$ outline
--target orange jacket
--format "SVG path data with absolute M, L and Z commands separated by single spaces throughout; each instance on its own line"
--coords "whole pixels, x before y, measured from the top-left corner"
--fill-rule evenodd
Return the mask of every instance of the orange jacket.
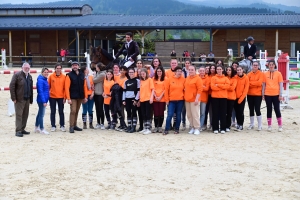
M 109 81 L 105 79 L 104 80 L 103 88 L 104 92 L 103 93 L 108 96 L 111 96 L 111 92 L 110 90 L 111 88 L 115 83 L 113 80 Z M 104 104 L 109 105 L 110 103 L 111 97 L 106 97 L 108 98 L 104 98 Z
M 207 103 L 208 101 L 208 91 L 210 88 L 210 78 L 206 75 L 202 78 L 200 77 L 202 80 L 203 87 L 201 95 L 201 99 L 200 101 L 204 103 Z
M 281 72 L 277 71 L 271 72 L 269 71 L 264 73 L 264 83 L 266 84 L 265 87 L 265 91 L 264 95 L 273 96 L 281 95 L 280 94 L 280 87 L 279 83 L 282 82 L 283 82 L 283 78 Z
M 193 75 L 195 76 L 188 76 L 185 81 L 185 83 L 184 98 L 186 102 L 194 102 L 198 94 L 201 95 L 203 89 L 203 85 L 202 80 L 198 75 Z M 199 96 L 199 102 L 201 98 L 200 97 L 202 96 Z
M 235 76 L 231 78 L 230 77 L 226 77 L 229 79 L 230 83 L 230 85 L 227 91 L 227 95 L 228 95 L 227 99 L 232 100 L 236 100 L 236 90 L 235 92 L 237 84 L 237 80 Z
M 249 88 L 249 80 L 247 75 L 245 74 L 241 77 L 240 77 L 237 75 L 235 76 L 237 80 L 236 94 L 236 98 L 240 100 L 238 100 L 239 105 L 245 98 L 248 92 Z
M 63 74 L 61 74 L 58 76 L 57 77 L 55 72 L 48 77 L 49 88 L 50 92 L 50 97 L 53 98 L 66 98 L 65 95 L 65 82 L 66 76 Z
M 165 76 L 168 78 L 176 76 L 175 75 L 175 71 L 173 71 L 170 69 L 169 69 L 165 71 Z M 182 76 L 184 79 L 184 74 L 182 71 Z
M 211 83 L 211 81 L 212 77 L 216 76 L 214 75 L 208 75 L 209 83 Z M 209 87 L 208 94 L 211 95 L 212 91 L 211 87 Z
M 248 74 L 247 75 L 249 79 L 249 86 L 248 95 L 258 96 L 262 96 L 262 85 L 264 78 L 264 74 L 259 70 L 256 72 L 251 72 Z
M 154 94 L 158 97 L 160 97 L 161 96 L 163 92 L 165 92 L 166 80 L 169 78 L 165 77 L 164 80 L 164 81 L 155 80 L 153 77 L 154 90 Z M 164 94 L 159 102 L 165 102 L 165 93 Z M 156 101 L 155 97 L 154 99 L 153 97 L 153 101 Z
M 93 89 L 94 87 L 93 76 L 88 76 L 89 80 L 90 80 L 90 84 L 91 88 L 90 91 L 88 88 L 86 83 L 86 85 L 87 94 L 90 95 L 92 94 L 94 90 Z M 86 80 L 84 81 L 86 82 Z
M 169 78 L 165 81 L 166 83 L 165 98 L 166 102 L 172 101 L 183 100 L 184 100 L 184 90 L 185 78 L 183 77 L 177 78 L 174 76 Z
M 211 97 L 216 98 L 227 98 L 227 90 L 229 87 L 229 83 L 230 85 L 229 79 L 223 75 L 216 75 L 211 78 L 211 88 L 212 90 Z
M 65 83 L 65 95 L 67 100 L 71 99 L 70 98 L 70 88 L 71 82 L 69 76 L 66 76 Z M 84 95 L 85 97 L 83 98 L 87 99 L 88 97 L 88 93 L 86 83 L 86 81 L 84 81 L 84 87 L 83 85 L 84 89 Z

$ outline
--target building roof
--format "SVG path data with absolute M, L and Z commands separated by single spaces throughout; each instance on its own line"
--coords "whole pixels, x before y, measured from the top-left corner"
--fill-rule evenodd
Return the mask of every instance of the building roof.
M 4 17 L 0 17 L 0 30 L 14 30 L 46 29 L 50 30 L 67 29 L 69 30 L 74 29 L 108 29 L 112 30 L 133 29 L 182 29 L 219 28 L 217 29 L 240 28 L 300 28 L 300 14 L 287 15 L 277 14 L 234 14 L 230 15 L 226 14 L 186 15 L 104 15 L 67 16 L 20 16 L 16 17 L 10 16 Z
M 1 4 L 0 10 L 15 10 L 32 9 L 79 9 L 86 5 L 89 6 L 88 4 L 82 4 L 74 2 L 72 5 L 67 5 L 51 3 L 35 4 Z

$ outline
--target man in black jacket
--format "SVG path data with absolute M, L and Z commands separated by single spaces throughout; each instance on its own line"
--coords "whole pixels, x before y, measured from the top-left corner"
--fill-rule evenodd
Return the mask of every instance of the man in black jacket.
M 124 43 L 122 47 L 115 56 L 114 60 L 115 59 L 118 58 L 123 52 L 125 49 L 127 52 L 127 54 L 125 59 L 127 62 L 123 65 L 127 67 L 127 68 L 130 67 L 137 59 L 138 54 L 139 56 L 139 49 L 138 44 L 134 41 L 132 40 L 133 34 L 130 32 L 126 32 L 128 33 L 125 33 L 126 38 L 126 42 Z
M 29 113 L 29 105 L 33 103 L 33 81 L 31 75 L 29 74 L 30 70 L 30 64 L 25 62 L 22 66 L 22 71 L 18 72 L 15 74 L 13 76 L 9 86 L 11 98 L 14 103 L 15 107 L 15 116 L 16 134 L 14 134 L 18 137 L 23 137 L 24 133 L 26 135 L 30 134 L 30 132 L 25 131 Z
M 255 59 L 256 59 L 256 45 L 254 45 L 254 38 L 251 36 L 250 35 L 247 39 L 248 44 L 244 46 L 244 54 L 245 58 L 250 60 Z

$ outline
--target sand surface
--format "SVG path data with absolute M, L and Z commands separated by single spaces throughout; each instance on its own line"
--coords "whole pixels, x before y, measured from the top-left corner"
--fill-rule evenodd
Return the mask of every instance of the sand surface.
M 7 115 L 7 105 L 9 97 L 9 91 L 0 91 L 0 181 L 0 199 L 300 199 L 300 134 L 299 126 L 300 100 L 290 101 L 290 105 L 295 108 L 291 110 L 287 109 L 282 111 L 284 131 L 278 133 L 275 118 L 273 116 L 273 132 L 266 132 L 266 108 L 262 109 L 263 116 L 264 130 L 260 132 L 254 130 L 239 132 L 232 131 L 223 135 L 204 131 L 198 136 L 190 135 L 185 131 L 178 135 L 170 134 L 166 136 L 159 134 L 142 135 L 137 133 L 131 134 L 114 131 L 93 130 L 89 129 L 73 134 L 57 131 L 48 135 L 33 133 L 35 120 L 38 108 L 36 103 L 30 106 L 30 114 L 26 130 L 32 133 L 22 138 L 15 137 L 14 128 L 15 118 Z M 0 74 L 0 87 L 8 87 L 12 76 Z M 47 107 L 44 122 L 46 129 L 50 131 L 50 107 Z M 66 128 L 68 128 L 69 105 L 65 104 Z M 249 121 L 247 103 L 245 113 L 245 128 Z M 291 95 L 300 96 L 300 90 L 291 90 Z M 35 86 L 37 74 L 32 74 Z M 261 107 L 266 107 L 264 101 Z M 83 125 L 79 119 L 79 126 Z

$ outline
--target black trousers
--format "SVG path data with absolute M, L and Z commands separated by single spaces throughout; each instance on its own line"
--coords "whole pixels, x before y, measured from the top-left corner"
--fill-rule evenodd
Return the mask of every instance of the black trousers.
M 231 100 L 227 99 L 227 106 L 226 121 L 226 128 L 229 128 L 230 130 L 231 125 L 231 121 L 232 113 L 234 106 L 235 100 Z
M 143 117 L 141 107 L 142 106 L 138 107 L 137 106 L 138 116 L 139 124 L 141 129 L 143 129 Z
M 133 102 L 134 98 L 126 98 L 125 101 L 126 104 L 125 105 L 126 110 L 127 114 L 127 118 L 131 118 L 131 120 L 134 116 L 136 119 L 137 115 L 137 111 L 136 113 L 137 108 L 134 104 L 133 106 Z
M 223 131 L 221 130 L 225 131 L 226 129 L 226 121 L 227 103 L 227 99 L 225 98 L 213 98 L 212 96 L 211 100 L 212 108 L 212 121 L 213 131 L 218 130 L 219 130 L 219 120 L 220 122 L 220 130 Z
M 209 108 L 211 105 L 210 106 L 211 102 L 211 95 L 208 95 L 208 100 L 206 105 L 205 114 L 204 125 L 208 124 L 207 123 L 208 118 Z
M 240 103 L 242 104 L 238 104 L 238 100 L 240 99 L 236 99 L 235 102 L 234 107 L 236 114 L 236 116 L 237 124 L 243 126 L 244 120 L 244 110 L 246 99 L 246 98 Z
M 50 108 L 51 111 L 50 116 L 51 125 L 52 127 L 56 127 L 56 118 L 55 120 L 56 114 L 56 104 L 58 105 L 58 109 L 60 120 L 60 127 L 61 127 L 65 126 L 64 109 L 64 102 L 63 104 L 64 98 L 49 98 Z
M 94 100 L 96 113 L 97 123 L 100 124 L 104 124 L 104 111 L 103 107 L 104 103 L 104 97 L 101 95 L 94 95 Z
M 261 108 L 262 96 L 257 96 L 247 95 L 247 99 L 250 115 L 251 116 L 255 116 L 254 113 L 255 110 L 256 116 L 260 116 L 261 114 Z
M 143 119 L 144 121 L 152 119 L 151 118 L 151 114 L 152 110 L 151 112 L 152 105 L 151 107 L 150 101 L 146 101 L 144 102 L 140 102 L 141 110 L 143 117 Z
M 108 104 L 104 104 L 104 110 L 106 119 L 108 123 L 111 123 L 110 110 L 110 105 Z
M 275 96 L 269 96 L 265 95 L 265 100 L 267 108 L 267 118 L 272 118 L 272 108 L 273 110 L 272 105 L 273 105 L 275 113 L 277 118 L 281 118 L 280 106 L 279 95 Z

